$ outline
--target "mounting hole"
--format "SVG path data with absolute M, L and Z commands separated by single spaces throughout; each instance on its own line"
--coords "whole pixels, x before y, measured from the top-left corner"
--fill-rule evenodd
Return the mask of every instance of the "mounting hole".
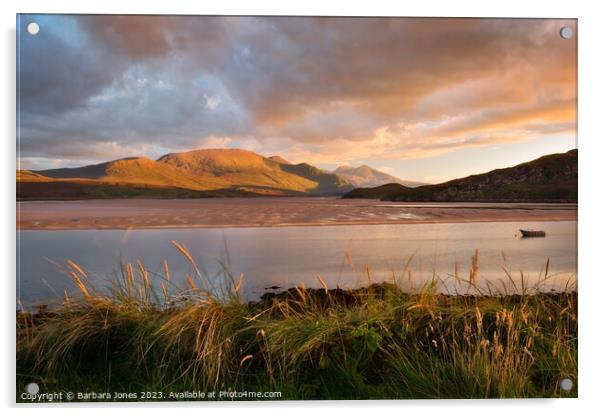
M 560 381 L 560 388 L 564 391 L 568 391 L 572 390 L 573 386 L 573 382 L 571 379 L 565 378 Z
M 31 394 L 32 395 L 36 395 L 39 391 L 40 389 L 38 384 L 34 382 L 30 382 L 32 383 L 27 384 L 25 389 L 27 393 Z
M 560 29 L 560 36 L 564 39 L 568 39 L 572 38 L 573 34 L 573 31 L 571 27 L 565 26 Z
M 40 29 L 39 25 L 35 22 L 31 22 L 27 24 L 27 32 L 31 35 L 36 35 L 38 34 Z

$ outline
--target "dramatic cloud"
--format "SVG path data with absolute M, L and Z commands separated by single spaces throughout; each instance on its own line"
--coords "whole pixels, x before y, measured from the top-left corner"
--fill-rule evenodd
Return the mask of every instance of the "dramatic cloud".
M 527 141 L 560 134 L 574 136 L 576 115 L 576 39 L 564 40 L 557 34 L 562 26 L 571 26 L 576 34 L 576 21 L 531 19 L 317 18 L 287 17 L 95 16 L 22 16 L 19 37 L 19 98 L 21 153 L 23 165 L 54 165 L 58 159 L 69 164 L 127 156 L 142 152 L 151 158 L 170 151 L 206 146 L 248 147 L 263 153 L 279 153 L 292 160 L 320 163 L 416 158 L 440 154 L 467 147 Z M 30 36 L 24 30 L 26 21 L 41 21 L 40 35 Z

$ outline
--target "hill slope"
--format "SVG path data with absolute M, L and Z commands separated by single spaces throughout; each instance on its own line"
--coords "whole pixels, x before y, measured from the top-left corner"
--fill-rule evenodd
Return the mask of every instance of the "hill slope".
M 341 166 L 332 172 L 344 178 L 356 188 L 375 187 L 391 183 L 396 183 L 411 187 L 415 187 L 425 185 L 425 183 L 403 180 L 396 177 L 380 171 L 366 165 L 363 165 L 358 167 L 346 166 Z
M 318 185 L 313 191 L 319 194 L 335 194 L 341 192 L 347 192 L 353 189 L 353 186 L 343 178 L 335 174 L 327 172 L 306 163 L 301 163 L 297 164 L 281 164 L 281 169 L 292 174 L 308 179 L 318 184 Z
M 239 149 L 205 149 L 186 152 L 168 154 L 158 159 L 158 162 L 168 164 L 176 167 L 192 174 L 213 174 L 233 186 L 268 188 L 315 194 L 341 194 L 353 188 L 346 182 L 335 175 L 326 173 L 310 165 L 304 164 L 292 165 L 285 161 L 281 162 L 276 158 L 267 158 L 250 151 Z
M 396 201 L 435 201 L 439 202 L 454 201 L 493 201 L 568 202 L 577 202 L 577 148 L 562 154 L 552 154 L 512 167 L 494 170 L 490 172 L 466 177 L 435 185 L 427 185 L 414 188 L 409 188 L 394 183 L 376 188 L 356 189 L 346 194 L 343 198 L 375 198 Z
M 17 182 L 22 181 L 42 182 L 47 181 L 51 181 L 52 179 L 44 176 L 38 173 L 33 172 L 28 170 L 17 170 L 16 174 L 16 178 Z
M 95 180 L 100 182 L 128 184 L 139 184 L 169 187 L 178 187 L 187 189 L 202 190 L 216 189 L 225 187 L 227 183 L 211 175 L 191 175 L 172 166 L 142 157 L 133 157 L 103 163 L 76 168 L 67 168 L 39 171 L 35 172 L 48 178 L 61 179 L 84 179 Z

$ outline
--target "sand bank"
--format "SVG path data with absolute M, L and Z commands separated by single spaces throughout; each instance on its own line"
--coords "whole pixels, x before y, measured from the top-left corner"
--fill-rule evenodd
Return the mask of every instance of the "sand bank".
M 17 229 L 29 230 L 106 229 L 151 228 L 193 228 L 297 226 L 419 223 L 515 221 L 564 221 L 577 219 L 577 208 L 575 204 L 562 204 L 446 203 L 397 203 L 358 199 L 314 198 L 223 198 L 166 200 L 152 199 L 129 199 L 65 201 L 17 202 Z

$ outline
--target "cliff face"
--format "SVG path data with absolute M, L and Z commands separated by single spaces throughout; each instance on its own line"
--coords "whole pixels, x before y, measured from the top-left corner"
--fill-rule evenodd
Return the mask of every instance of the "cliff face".
M 500 201 L 561 202 L 577 202 L 577 148 L 566 153 L 549 155 L 509 168 L 499 169 L 486 173 L 453 180 L 441 184 L 421 186 L 416 188 L 410 188 L 399 185 L 391 184 L 378 188 L 354 190 L 344 196 L 348 198 L 376 198 L 395 201 L 432 201 L 436 202 L 453 201 Z

